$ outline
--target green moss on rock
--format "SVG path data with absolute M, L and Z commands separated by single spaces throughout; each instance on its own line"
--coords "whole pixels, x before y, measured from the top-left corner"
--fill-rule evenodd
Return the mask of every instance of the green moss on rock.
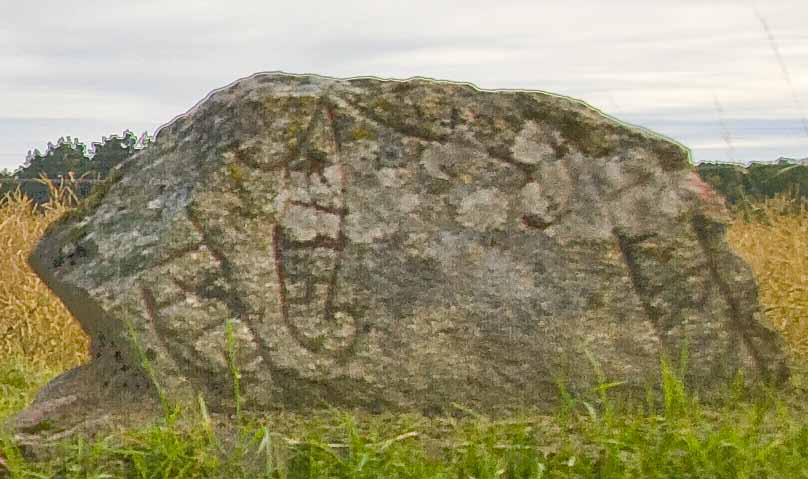
M 351 137 L 353 141 L 366 140 L 375 140 L 376 136 L 374 132 L 372 132 L 367 129 L 363 127 L 355 127 L 351 132 Z
M 229 178 L 235 183 L 236 187 L 241 187 L 243 183 L 245 176 L 243 168 L 239 165 L 235 163 L 232 163 L 227 166 L 227 173 Z

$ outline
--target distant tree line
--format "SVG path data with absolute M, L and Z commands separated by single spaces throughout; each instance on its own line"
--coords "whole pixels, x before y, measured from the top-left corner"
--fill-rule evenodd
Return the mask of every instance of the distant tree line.
M 790 194 L 802 199 L 808 198 L 808 165 L 795 164 L 785 161 L 779 161 L 775 163 L 754 163 L 746 167 L 731 164 L 703 163 L 697 165 L 698 172 L 702 179 L 727 199 L 730 205 L 742 206 L 772 198 L 779 194 Z
M 140 138 L 127 129 L 122 136 L 113 135 L 98 142 L 92 143 L 92 151 L 88 151 L 85 145 L 77 139 L 60 137 L 55 146 L 49 142 L 44 155 L 37 149 L 29 152 L 22 166 L 13 171 L 6 169 L 0 170 L 0 180 L 7 180 L 0 183 L 0 198 L 8 192 L 13 191 L 19 186 L 21 191 L 38 203 L 45 203 L 48 198 L 48 191 L 46 186 L 30 180 L 40 179 L 42 175 L 55 181 L 60 178 L 89 179 L 97 180 L 106 178 L 112 169 L 130 157 L 136 152 L 148 146 L 152 141 L 145 132 Z M 92 188 L 91 184 L 82 185 L 80 182 L 77 193 L 80 197 L 86 195 Z
M 50 178 L 56 178 L 60 176 L 66 176 L 71 170 L 76 178 L 88 176 L 94 179 L 99 177 L 104 178 L 109 174 L 110 170 L 131 156 L 138 150 L 148 145 L 150 141 L 145 133 L 140 140 L 131 131 L 126 130 L 121 137 L 114 135 L 99 142 L 92 143 L 92 152 L 88 152 L 86 146 L 77 139 L 73 140 L 69 137 L 59 139 L 56 146 L 48 142 L 48 149 L 44 155 L 37 149 L 27 155 L 25 163 L 14 172 L 13 176 L 23 179 L 39 178 L 41 173 Z

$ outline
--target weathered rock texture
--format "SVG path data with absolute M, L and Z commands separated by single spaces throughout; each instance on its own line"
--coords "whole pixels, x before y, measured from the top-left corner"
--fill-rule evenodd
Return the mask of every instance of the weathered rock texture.
M 706 390 L 743 368 L 747 376 L 786 377 L 779 337 L 763 324 L 750 269 L 725 245 L 722 202 L 694 173 L 685 149 L 671 141 L 610 119 L 581 102 L 540 92 L 481 91 L 469 85 L 421 80 L 337 79 L 274 73 L 253 75 L 216 92 L 159 132 L 154 144 L 119 167 L 103 190 L 48 231 L 29 261 L 93 337 L 92 363 L 55 381 L 17 422 L 25 427 L 91 403 L 102 408 L 155 394 L 155 382 L 170 397 L 192 399 L 201 391 L 213 409 L 233 407 L 232 380 L 226 354 L 226 323 L 232 321 L 246 408 L 313 407 L 323 400 L 337 405 L 439 412 L 455 401 L 485 411 L 518 404 L 547 405 L 556 400 L 558 378 L 574 389 L 594 384 L 594 358 L 608 378 L 639 387 L 656 378 L 661 352 L 676 358 L 685 340 L 689 351 L 689 380 Z

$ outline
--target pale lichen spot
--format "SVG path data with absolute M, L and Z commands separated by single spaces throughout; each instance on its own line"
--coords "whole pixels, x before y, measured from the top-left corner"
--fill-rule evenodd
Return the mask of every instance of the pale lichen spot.
M 456 220 L 464 226 L 482 232 L 494 229 L 499 229 L 507 222 L 508 201 L 504 194 L 495 189 L 484 189 L 475 192 L 462 200 Z
M 515 160 L 527 164 L 536 164 L 553 159 L 556 153 L 552 145 L 548 143 L 547 138 L 553 136 L 559 143 L 561 140 L 559 133 L 555 132 L 550 133 L 544 128 L 532 121 L 528 121 L 515 139 L 511 152 Z
M 345 217 L 345 233 L 348 239 L 355 243 L 367 244 L 392 236 L 398 229 L 397 225 L 378 222 L 378 219 L 369 219 L 359 214 L 351 213 Z
M 402 168 L 382 168 L 377 173 L 378 181 L 384 186 L 390 188 L 399 188 L 405 183 L 406 179 L 407 170 Z
M 326 181 L 329 185 L 341 185 L 344 179 L 343 177 L 342 170 L 340 165 L 332 165 L 324 169 L 324 177 Z
M 441 166 L 444 162 L 446 157 L 450 152 L 446 152 L 447 146 L 438 144 L 434 144 L 425 150 L 422 155 L 420 163 L 429 175 L 435 178 L 446 180 L 450 180 L 449 176 L 441 170 Z
M 415 210 L 420 204 L 421 200 L 418 194 L 411 193 L 404 193 L 399 197 L 398 206 L 399 211 L 403 213 L 409 213 Z
M 157 197 L 147 203 L 146 208 L 151 210 L 160 209 L 162 208 L 163 204 L 163 198 L 159 197 Z
M 299 241 L 311 241 L 319 235 L 326 236 L 336 239 L 338 237 L 339 225 L 339 216 L 330 213 L 318 211 L 310 207 L 295 205 L 289 205 L 285 211 L 282 220 L 282 225 L 292 238 Z
M 539 216 L 544 222 L 550 222 L 554 219 L 551 213 L 551 206 L 544 194 L 543 188 L 539 183 L 531 182 L 524 186 L 520 192 L 521 206 L 526 214 Z

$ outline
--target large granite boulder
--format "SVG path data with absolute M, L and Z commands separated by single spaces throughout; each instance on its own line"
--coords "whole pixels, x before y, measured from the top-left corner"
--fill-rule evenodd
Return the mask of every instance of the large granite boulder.
M 541 92 L 483 91 L 470 85 L 426 80 L 339 79 L 263 72 L 221 88 L 159 131 L 153 144 L 117 168 L 103 188 L 48 230 L 30 259 L 32 267 L 64 302 L 93 339 L 91 363 L 57 378 L 17 420 L 18 430 L 33 430 L 45 420 L 74 417 L 77 411 L 133 409 L 132 401 L 162 392 L 166 397 L 191 400 L 201 393 L 212 409 L 227 410 L 235 403 L 226 339 L 233 338 L 245 408 L 310 408 L 325 403 L 363 408 L 441 412 L 454 401 L 485 412 L 522 404 L 546 407 L 557 399 L 559 379 L 572 389 L 592 387 L 599 367 L 608 378 L 639 389 L 657 378 L 661 354 L 676 358 L 685 343 L 689 353 L 688 381 L 707 391 L 742 369 L 747 376 L 783 380 L 787 374 L 779 337 L 763 323 L 751 270 L 724 244 L 724 205 L 693 171 L 685 148 L 663 137 L 616 121 L 581 102 Z

